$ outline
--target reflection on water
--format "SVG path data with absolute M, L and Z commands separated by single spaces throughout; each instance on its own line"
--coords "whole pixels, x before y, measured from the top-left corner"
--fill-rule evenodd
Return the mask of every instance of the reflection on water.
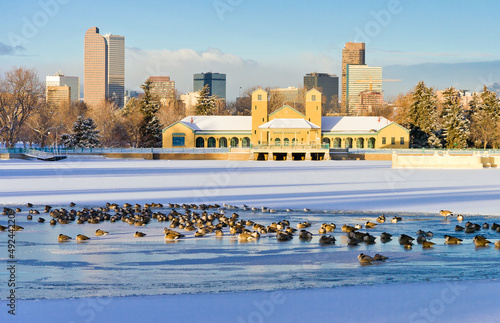
M 398 282 L 434 281 L 497 278 L 500 272 L 498 265 L 499 250 L 493 247 L 475 248 L 472 239 L 475 234 L 454 231 L 457 221 L 453 219 L 446 221 L 437 215 L 415 214 L 400 214 L 404 221 L 394 224 L 389 221 L 372 229 L 361 231 L 377 236 L 376 245 L 347 246 L 345 236 L 340 229 L 341 224 L 355 225 L 375 220 L 380 214 L 301 211 L 266 213 L 238 210 L 241 219 L 249 219 L 265 225 L 285 219 L 290 221 L 292 227 L 306 220 L 313 224 L 309 230 L 315 235 L 310 242 L 299 241 L 298 234 L 289 242 L 277 242 L 273 234 L 263 235 L 259 240 L 242 243 L 227 232 L 221 239 L 212 233 L 202 238 L 193 238 L 193 232 L 186 233 L 187 237 L 179 241 L 165 243 L 162 230 L 171 223 L 153 221 L 145 227 L 138 228 L 119 221 L 115 223 L 50 225 L 36 222 L 37 216 L 31 221 L 26 220 L 27 212 L 19 213 L 15 221 L 26 229 L 16 234 L 18 297 L 25 299 L 173 294 L 311 288 Z M 434 232 L 435 247 L 427 250 L 416 244 L 411 250 L 406 250 L 397 242 L 397 236 L 404 233 L 415 237 L 418 229 Z M 337 223 L 337 229 L 331 234 L 338 240 L 335 246 L 320 246 L 318 230 L 321 223 Z M 356 256 L 361 252 L 371 255 L 379 253 L 389 257 L 388 261 L 367 266 L 360 266 Z M 61 232 L 74 238 L 80 233 L 92 238 L 87 243 L 78 243 L 74 240 L 66 243 L 57 243 L 57 237 Z M 462 245 L 444 245 L 444 234 L 453 235 L 465 240 Z M 467 220 L 480 224 L 498 222 L 500 218 L 478 216 Z M 500 234 L 492 230 L 482 230 L 478 232 L 494 242 L 500 238 Z M 0 232 L 0 247 L 6 256 L 7 244 L 7 232 Z M 378 237 L 383 231 L 393 234 L 393 240 L 382 244 Z M 109 235 L 97 237 L 93 234 L 97 228 L 109 231 Z M 134 238 L 133 233 L 138 230 L 147 234 L 145 238 Z M 0 272 L 0 281 L 8 281 L 5 270 Z M 0 224 L 6 225 L 7 217 L 0 217 Z M 41 217 L 51 218 L 42 212 Z

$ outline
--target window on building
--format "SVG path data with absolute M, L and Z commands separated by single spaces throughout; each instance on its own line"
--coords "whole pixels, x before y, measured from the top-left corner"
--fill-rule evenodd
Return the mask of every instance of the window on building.
M 262 99 L 262 95 L 258 95 L 258 100 L 261 101 Z
M 257 110 L 257 106 L 255 106 L 255 110 Z
M 185 137 L 175 136 L 176 137 L 172 137 L 172 146 L 176 147 L 181 146 L 185 146 Z
M 265 121 L 264 117 L 263 119 L 263 123 Z
M 386 143 L 386 137 L 382 137 L 382 144 L 385 145 Z
M 404 143 L 404 137 L 400 137 L 400 144 L 403 145 L 404 145 L 405 141 Z
M 316 95 L 312 95 L 312 101 L 316 101 Z
M 395 145 L 395 137 L 391 137 L 391 145 Z

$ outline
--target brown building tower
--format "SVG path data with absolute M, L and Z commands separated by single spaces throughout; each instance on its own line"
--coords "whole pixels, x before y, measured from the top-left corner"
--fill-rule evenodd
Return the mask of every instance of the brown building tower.
M 88 29 L 85 35 L 84 46 L 84 101 L 90 105 L 97 105 L 104 99 L 107 97 L 107 44 L 105 38 L 99 34 L 99 30 L 96 26 Z
M 345 47 L 342 51 L 342 85 L 341 102 L 342 112 L 344 113 L 348 111 L 348 105 L 346 93 L 347 89 L 347 65 L 365 65 L 365 43 L 355 43 L 349 42 L 345 44 Z

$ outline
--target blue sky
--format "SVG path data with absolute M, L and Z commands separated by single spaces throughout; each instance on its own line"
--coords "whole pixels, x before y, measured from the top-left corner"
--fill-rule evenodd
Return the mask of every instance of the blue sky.
M 367 41 L 366 63 L 373 66 L 409 65 L 436 63 L 435 73 L 422 74 L 420 78 L 433 86 L 445 86 L 446 78 L 437 78 L 440 64 L 488 62 L 500 60 L 500 43 L 497 39 L 500 3 L 494 0 L 473 2 L 464 0 L 444 1 L 412 0 L 308 1 L 220 0 L 148 1 L 144 3 L 135 1 L 26 0 L 3 2 L 0 14 L 2 29 L 0 36 L 0 72 L 4 72 L 14 66 L 35 67 L 42 77 L 60 70 L 67 75 L 78 75 L 83 79 L 83 44 L 85 31 L 92 26 L 98 26 L 102 34 L 111 33 L 126 36 L 126 88 L 137 89 L 147 76 L 156 74 L 169 75 L 176 81 L 176 87 L 183 92 L 192 90 L 192 74 L 207 71 L 227 73 L 228 99 L 238 96 L 239 89 L 256 85 L 267 86 L 297 86 L 301 84 L 303 75 L 313 71 L 340 74 L 341 50 L 347 41 Z M 448 84 L 474 88 L 479 79 L 497 81 L 497 72 L 491 73 L 481 64 L 475 77 L 473 70 L 460 81 L 454 76 Z M 391 67 L 391 78 L 404 79 L 401 84 L 384 83 L 386 94 L 391 95 L 410 89 L 413 84 L 405 83 L 405 75 L 398 75 L 398 68 Z

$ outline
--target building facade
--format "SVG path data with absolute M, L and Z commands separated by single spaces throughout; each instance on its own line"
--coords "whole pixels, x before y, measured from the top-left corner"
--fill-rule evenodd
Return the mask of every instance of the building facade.
M 341 106 L 343 112 L 348 112 L 349 110 L 348 106 L 349 104 L 347 97 L 347 65 L 365 65 L 365 43 L 355 43 L 349 42 L 345 44 L 345 47 L 342 51 L 342 89 Z
M 370 67 L 366 65 L 347 65 L 346 80 L 347 84 L 346 91 L 346 101 L 349 115 L 361 115 L 365 112 L 361 102 L 362 98 L 362 93 L 367 92 L 365 91 L 382 93 L 382 67 Z
M 98 27 L 93 27 L 88 29 L 85 35 L 84 48 L 84 101 L 90 105 L 96 105 L 100 104 L 102 100 L 109 99 L 114 100 L 118 107 L 122 108 L 124 105 L 125 85 L 124 87 L 125 55 L 125 40 L 123 36 L 113 35 L 100 36 Z
M 199 93 L 197 92 L 188 92 L 180 96 L 180 100 L 184 103 L 187 115 L 193 115 L 194 113 L 194 109 L 197 103 L 198 103 Z
M 312 149 L 327 148 L 409 148 L 409 131 L 401 126 L 382 117 L 322 117 L 322 94 L 314 88 L 305 94 L 305 115 L 287 105 L 269 114 L 268 109 L 269 94 L 261 88 L 252 93 L 252 111 L 251 116 L 189 116 L 163 129 L 163 148 L 251 148 L 251 150 L 265 149 L 284 154 L 289 150 L 303 149 L 307 151 Z
M 46 76 L 46 88 L 50 87 L 54 87 L 67 86 L 70 88 L 70 101 L 78 101 L 80 98 L 80 81 L 79 77 L 75 76 L 66 76 L 61 73 L 57 73 L 50 76 Z M 48 88 L 46 93 L 47 95 Z
M 286 88 L 281 88 L 271 89 L 270 92 L 272 94 L 278 95 L 282 97 L 285 102 L 290 102 L 290 103 L 294 102 L 298 102 L 301 96 L 302 96 L 301 89 L 300 89 L 293 87 L 288 87 Z
M 72 102 L 71 97 L 72 92 L 71 91 L 71 87 L 64 85 L 62 86 L 46 86 L 46 100 L 47 102 L 57 106 L 63 104 L 68 104 Z
M 338 103 L 339 95 L 339 80 L 338 76 L 325 73 L 312 73 L 304 75 L 304 88 L 306 91 L 310 90 L 314 88 L 318 89 L 322 94 L 324 98 L 324 102 L 329 105 L 335 99 Z
M 163 103 L 167 101 L 175 99 L 175 81 L 170 80 L 170 76 L 152 76 L 147 79 L 152 82 L 151 85 L 150 93 L 157 97 Z
M 193 79 L 193 91 L 197 92 L 204 88 L 205 85 L 208 85 L 209 89 L 209 95 L 215 95 L 222 100 L 226 100 L 226 74 L 214 73 L 209 72 L 209 73 L 194 74 Z

